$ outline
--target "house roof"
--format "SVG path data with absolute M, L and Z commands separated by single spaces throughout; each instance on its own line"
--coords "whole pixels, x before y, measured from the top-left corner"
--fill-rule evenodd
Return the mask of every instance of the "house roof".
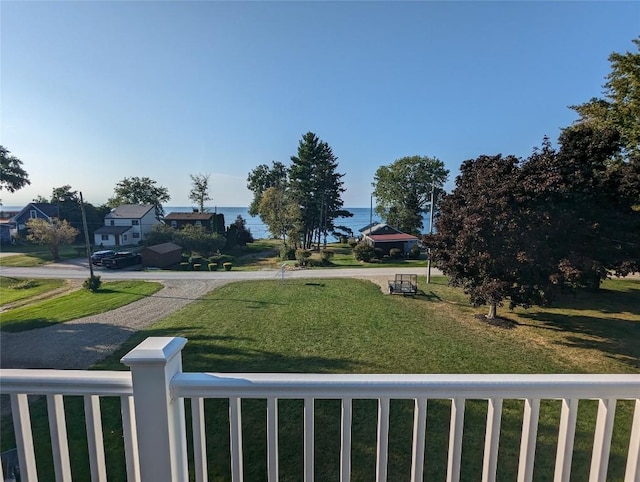
M 154 209 L 154 206 L 149 204 L 143 205 L 125 204 L 117 207 L 105 216 L 105 219 L 139 219 L 143 217 L 150 211 Z
M 164 217 L 165 221 L 169 221 L 173 220 L 178 221 L 194 221 L 199 220 L 204 221 L 211 220 L 215 216 L 211 213 L 179 212 L 172 212 Z
M 59 210 L 57 204 L 47 203 L 29 203 L 11 219 L 13 220 L 17 220 L 32 209 L 38 210 L 42 216 L 47 218 L 58 217 L 59 215 Z
M 147 250 L 152 251 L 159 254 L 164 254 L 178 250 L 182 251 L 182 247 L 174 243 L 168 242 L 167 243 L 163 243 L 151 246 L 144 248 L 145 252 Z
M 404 233 L 395 233 L 393 234 L 382 234 L 377 235 L 375 234 L 367 236 L 375 242 L 390 242 L 418 240 L 416 236 Z
M 122 234 L 131 229 L 131 226 L 104 226 L 98 229 L 93 233 L 101 235 L 103 234 L 112 235 L 118 235 Z
M 388 234 L 403 234 L 401 231 L 385 223 L 377 223 L 379 224 L 374 224 L 361 229 L 360 231 L 363 235 L 370 236 L 378 233 L 387 235 Z

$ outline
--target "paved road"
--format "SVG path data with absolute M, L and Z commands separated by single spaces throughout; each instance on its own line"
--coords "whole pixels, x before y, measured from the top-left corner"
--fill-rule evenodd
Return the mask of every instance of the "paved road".
M 283 274 L 278 270 L 244 271 L 217 271 L 213 272 L 173 271 L 152 270 L 148 271 L 112 270 L 99 268 L 94 270 L 96 275 L 100 275 L 102 280 L 121 280 L 128 279 L 157 281 L 172 280 L 218 280 L 229 281 L 267 279 L 279 279 Z M 286 279 L 311 278 L 361 278 L 385 276 L 391 278 L 397 273 L 407 274 L 416 273 L 422 276 L 426 275 L 426 266 L 418 268 L 391 268 L 387 267 L 365 268 L 317 268 L 286 271 L 284 275 Z M 88 262 L 74 260 L 63 263 L 57 263 L 28 268 L 0 267 L 0 275 L 14 277 L 82 279 L 89 277 Z M 431 275 L 442 275 L 440 271 L 434 268 Z

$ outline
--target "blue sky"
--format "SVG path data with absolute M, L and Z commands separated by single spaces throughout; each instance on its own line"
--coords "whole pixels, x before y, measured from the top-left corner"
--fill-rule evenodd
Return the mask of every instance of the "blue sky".
M 257 165 L 277 160 L 288 163 L 304 133 L 313 131 L 333 148 L 345 177 L 345 207 L 367 207 L 375 169 L 406 155 L 437 156 L 451 171 L 449 190 L 462 161 L 485 154 L 529 155 L 545 134 L 553 139 L 577 117 L 568 107 L 601 95 L 604 77 L 610 72 L 609 53 L 634 50 L 631 40 L 640 34 L 640 2 L 193 2 L 0 2 L 0 143 L 22 160 L 33 184 L 13 194 L 0 193 L 4 206 L 24 205 L 39 194 L 49 198 L 52 188 L 69 184 L 93 204 L 105 203 L 119 179 L 146 175 L 169 189 L 172 205 L 189 205 L 190 174 L 211 173 L 213 206 L 246 206 L 252 197 L 246 186 L 247 173 Z

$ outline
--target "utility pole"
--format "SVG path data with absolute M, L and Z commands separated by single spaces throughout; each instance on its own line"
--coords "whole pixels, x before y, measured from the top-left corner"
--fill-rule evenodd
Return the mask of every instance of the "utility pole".
M 432 235 L 433 225 L 434 203 L 435 186 L 435 182 L 432 182 L 431 195 L 430 211 L 429 228 L 429 234 Z M 426 281 L 429 285 L 431 276 L 431 248 L 430 245 L 427 249 L 428 258 L 427 269 L 427 279 Z
M 88 261 L 90 273 L 90 279 L 93 279 L 94 275 L 93 270 L 91 258 L 91 245 L 88 234 L 88 229 L 85 210 L 82 192 L 79 192 L 81 213 L 82 217 L 86 249 L 86 253 Z

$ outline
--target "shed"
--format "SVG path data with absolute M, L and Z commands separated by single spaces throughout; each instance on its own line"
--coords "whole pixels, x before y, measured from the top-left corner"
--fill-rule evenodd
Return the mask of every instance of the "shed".
M 146 247 L 141 250 L 142 261 L 142 265 L 146 267 L 150 267 L 165 268 L 180 263 L 181 259 L 182 248 L 178 245 L 170 242 L 160 244 Z

